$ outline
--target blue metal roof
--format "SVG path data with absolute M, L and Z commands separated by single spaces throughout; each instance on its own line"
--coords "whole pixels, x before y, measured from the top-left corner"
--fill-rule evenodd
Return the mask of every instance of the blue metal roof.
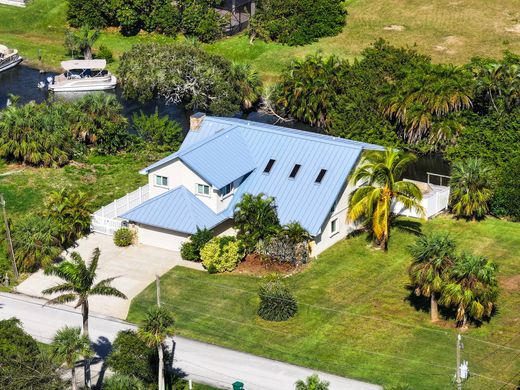
M 262 193 L 275 197 L 281 224 L 297 221 L 313 235 L 318 235 L 335 202 L 347 183 L 350 174 L 364 149 L 383 150 L 381 146 L 334 137 L 326 135 L 233 118 L 206 117 L 198 130 L 189 134 L 178 152 L 145 169 L 144 173 L 178 158 L 182 159 L 190 168 L 217 188 L 221 188 L 232 181 L 250 173 L 246 180 L 238 187 L 228 208 L 220 214 L 215 214 L 186 189 L 187 193 L 191 195 L 207 209 L 205 213 L 192 214 L 192 218 L 201 218 L 192 222 L 190 227 L 199 226 L 211 227 L 232 216 L 234 207 L 244 193 L 258 194 Z M 150 213 L 146 223 L 157 226 L 156 219 L 160 219 L 163 226 L 169 217 L 159 210 L 156 214 Z M 294 180 L 288 177 L 295 164 L 302 165 Z M 277 160 L 268 175 L 263 172 L 266 165 L 270 159 Z M 322 168 L 328 171 L 320 184 L 314 182 Z M 162 203 L 156 203 L 157 209 L 172 207 Z
M 197 228 L 211 228 L 219 224 L 228 218 L 225 213 L 216 214 L 186 188 L 181 186 L 153 198 L 119 216 L 132 222 L 141 223 L 151 226 L 190 234 L 194 234 Z

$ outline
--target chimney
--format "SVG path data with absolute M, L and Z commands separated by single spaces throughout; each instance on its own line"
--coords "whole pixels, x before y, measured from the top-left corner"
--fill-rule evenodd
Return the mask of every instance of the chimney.
M 206 116 L 206 114 L 202 112 L 198 112 L 190 116 L 190 131 L 198 131 L 202 123 Z

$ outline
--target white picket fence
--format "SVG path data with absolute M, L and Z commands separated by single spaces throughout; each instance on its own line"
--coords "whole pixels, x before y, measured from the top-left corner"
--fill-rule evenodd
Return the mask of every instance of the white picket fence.
M 149 186 L 145 185 L 130 193 L 128 193 L 123 197 L 115 200 L 111 203 L 103 207 L 92 214 L 91 225 L 91 230 L 95 232 L 109 235 L 113 235 L 116 230 L 123 226 L 124 221 L 117 217 L 120 215 L 141 204 L 149 199 Z
M 22 7 L 26 7 L 27 0 L 0 0 L 0 4 L 10 5 L 13 6 Z

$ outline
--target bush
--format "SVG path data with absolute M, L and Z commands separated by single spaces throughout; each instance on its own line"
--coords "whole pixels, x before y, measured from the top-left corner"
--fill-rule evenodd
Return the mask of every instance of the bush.
M 113 343 L 112 350 L 107 359 L 107 365 L 119 375 L 134 377 L 147 384 L 154 384 L 157 379 L 158 356 L 155 348 L 148 347 L 138 336 L 136 332 L 131 330 L 125 330 L 118 333 L 116 338 Z
M 110 377 L 104 381 L 103 386 L 103 390 L 144 390 L 145 388 L 143 383 L 138 379 L 132 376 L 123 375 L 119 374 L 115 374 Z
M 211 42 L 223 37 L 223 28 L 226 24 L 225 20 L 216 10 L 212 8 L 210 4 L 204 4 L 199 1 L 192 1 L 184 10 L 182 14 L 182 27 L 185 34 L 189 36 L 194 36 L 203 42 Z
M 134 230 L 133 232 L 130 228 L 122 227 L 115 232 L 113 241 L 116 246 L 122 247 L 126 247 L 132 245 L 134 241 L 135 235 Z
M 213 237 L 213 231 L 205 228 L 201 229 L 197 228 L 197 232 L 191 236 L 189 241 L 184 242 L 181 247 L 181 257 L 186 260 L 193 261 L 201 261 L 200 251 Z
M 508 217 L 515 221 L 520 221 L 520 155 L 519 155 L 499 171 L 498 178 L 498 184 L 491 201 L 491 210 L 494 215 L 502 217 Z
M 105 18 L 103 11 L 103 0 L 91 0 L 87 1 L 81 0 L 68 0 L 67 15 L 67 20 L 72 27 L 78 28 L 84 26 L 89 26 L 92 28 L 103 28 L 107 26 L 107 21 Z
M 297 312 L 297 304 L 296 300 L 290 292 L 283 281 L 278 278 L 268 278 L 260 287 L 259 291 L 260 303 L 258 311 L 258 315 L 262 318 L 269 321 L 285 321 L 294 316 Z
M 260 241 L 257 246 L 256 251 L 261 256 L 264 261 L 271 261 L 283 263 L 290 263 L 294 265 L 303 264 L 308 262 L 310 255 L 310 247 L 308 241 L 297 243 L 293 242 L 289 236 L 282 234 L 270 238 L 265 241 Z
M 177 122 L 169 120 L 168 116 L 159 117 L 159 116 L 157 107 L 155 113 L 151 115 L 147 115 L 141 111 L 139 114 L 134 113 L 132 117 L 133 128 L 145 141 L 153 143 L 156 149 L 160 151 L 176 151 L 179 147 L 182 141 L 183 135 L 183 131 L 181 127 Z
M 243 257 L 243 249 L 241 243 L 235 237 L 229 236 L 225 236 L 223 237 L 216 237 L 212 239 L 204 246 L 200 252 L 200 257 L 205 268 L 211 273 L 229 272 L 234 270 Z
M 114 62 L 113 54 L 112 51 L 105 46 L 103 45 L 102 45 L 99 47 L 99 51 L 95 54 L 96 58 L 101 59 L 105 59 L 108 64 Z

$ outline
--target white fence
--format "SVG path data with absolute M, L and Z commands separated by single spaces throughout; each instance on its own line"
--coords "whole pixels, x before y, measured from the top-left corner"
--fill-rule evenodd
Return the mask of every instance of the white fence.
M 450 193 L 450 187 L 438 186 L 430 184 L 433 190 L 431 192 L 424 194 L 421 203 L 425 211 L 426 217 L 430 218 L 438 214 L 444 210 L 448 208 L 449 197 Z M 394 207 L 394 213 L 402 215 L 417 218 L 422 218 L 415 210 L 406 209 L 401 203 L 397 203 Z
M 21 7 L 25 7 L 27 2 L 26 0 L 0 0 L 0 4 L 2 4 L 14 6 Z
M 111 203 L 103 207 L 92 214 L 91 225 L 92 231 L 104 234 L 111 235 L 123 225 L 123 220 L 117 217 L 120 215 L 141 204 L 149 199 L 149 189 L 148 184 L 132 192 L 125 195 L 124 197 L 117 199 Z

